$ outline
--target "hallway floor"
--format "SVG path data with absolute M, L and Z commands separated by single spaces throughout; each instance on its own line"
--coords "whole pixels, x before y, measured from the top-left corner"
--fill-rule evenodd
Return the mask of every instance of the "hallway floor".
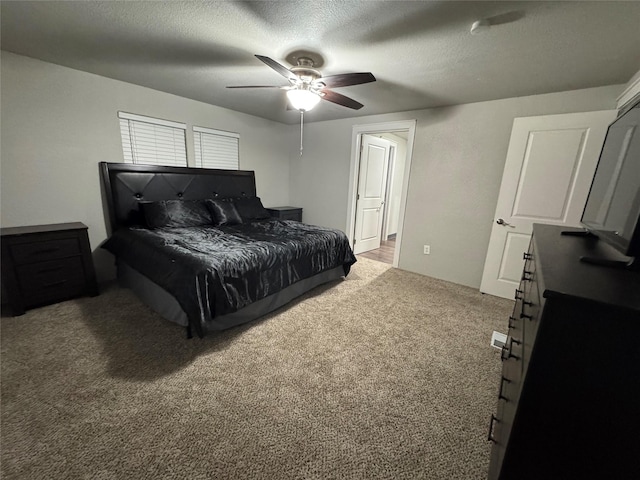
M 393 264 L 393 261 L 395 249 L 395 237 L 391 239 L 386 241 L 382 241 L 380 248 L 361 253 L 359 255 L 369 259 L 389 264 Z

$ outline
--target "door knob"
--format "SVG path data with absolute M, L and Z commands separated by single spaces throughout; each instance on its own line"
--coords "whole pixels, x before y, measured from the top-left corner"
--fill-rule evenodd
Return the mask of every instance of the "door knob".
M 500 218 L 495 222 L 499 225 L 506 226 L 513 228 L 515 228 L 516 227 L 504 221 L 504 219 Z

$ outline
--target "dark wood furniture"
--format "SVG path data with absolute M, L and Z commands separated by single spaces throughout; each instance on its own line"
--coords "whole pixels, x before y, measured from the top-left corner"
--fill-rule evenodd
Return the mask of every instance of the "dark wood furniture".
M 489 440 L 493 441 L 488 478 L 522 480 L 640 478 L 640 402 L 640 273 L 586 264 L 579 260 L 581 256 L 612 257 L 616 252 L 598 239 L 560 235 L 567 228 L 535 224 L 530 250 L 525 255 L 525 265 L 513 313 L 509 320 L 507 343 L 502 351 L 503 366 L 499 387 L 496 415 L 492 415 L 489 427 Z
M 36 306 L 53 303 L 81 295 L 96 296 L 98 292 L 86 226 L 81 222 L 60 224 L 4 228 L 0 229 L 1 243 L 2 278 L 7 297 L 13 315 L 21 315 L 28 309 Z
M 302 220 L 302 208 L 297 207 L 285 206 L 280 207 L 275 207 L 267 208 L 272 218 L 277 218 L 283 220 L 293 220 L 301 222 Z

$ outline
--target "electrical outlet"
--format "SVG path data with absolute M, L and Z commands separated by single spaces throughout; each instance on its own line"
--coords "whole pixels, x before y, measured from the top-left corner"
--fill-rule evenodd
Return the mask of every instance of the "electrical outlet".
M 424 255 L 429 255 L 430 253 L 430 245 L 424 245 L 423 247 L 423 251 Z

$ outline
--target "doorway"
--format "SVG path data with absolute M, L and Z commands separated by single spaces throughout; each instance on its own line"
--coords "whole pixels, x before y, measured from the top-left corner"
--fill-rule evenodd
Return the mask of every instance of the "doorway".
M 355 253 L 365 257 L 391 264 L 397 268 L 402 242 L 402 232 L 408 185 L 412 150 L 415 133 L 415 120 L 353 126 L 347 233 Z

